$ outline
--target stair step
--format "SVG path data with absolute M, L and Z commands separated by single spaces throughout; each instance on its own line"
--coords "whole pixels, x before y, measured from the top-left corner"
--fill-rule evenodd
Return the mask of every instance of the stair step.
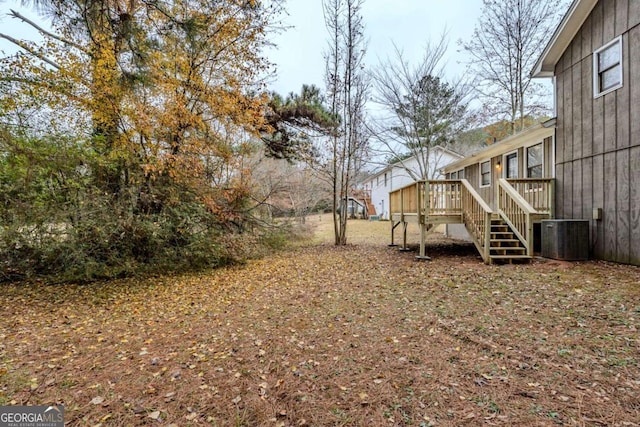
M 520 240 L 513 238 L 509 239 L 490 239 L 491 243 L 520 243 Z
M 491 235 L 491 239 L 494 239 L 494 236 L 505 236 L 506 234 L 506 238 L 512 239 L 516 238 L 515 237 L 514 233 L 510 232 L 491 232 L 490 235 Z
M 490 244 L 490 248 L 493 249 L 526 249 L 525 247 L 521 245 L 515 246 L 504 246 L 494 245 Z
M 532 257 L 527 255 L 490 255 L 491 260 L 492 259 L 502 259 L 506 260 L 511 259 L 532 259 Z
M 522 248 L 490 248 L 490 255 L 526 255 L 526 249 Z M 521 250 L 515 250 L 517 249 L 523 249 Z M 514 250 L 509 250 L 509 249 L 513 249 Z

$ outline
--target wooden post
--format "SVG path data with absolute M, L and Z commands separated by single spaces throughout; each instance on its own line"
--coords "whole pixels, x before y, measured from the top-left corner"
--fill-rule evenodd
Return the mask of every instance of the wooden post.
M 548 195 L 549 201 L 548 199 L 549 213 L 551 219 L 555 218 L 555 179 L 551 179 L 551 180 L 549 184 Z
M 420 242 L 419 254 L 415 259 L 422 260 L 431 260 L 431 258 L 426 255 L 426 240 L 429 217 L 429 205 L 430 197 L 429 190 L 430 192 L 429 180 L 425 181 L 424 180 L 423 191 L 420 191 L 420 185 L 417 186 L 418 197 L 417 200 L 417 205 L 419 212 Z
M 397 246 L 394 242 L 394 234 L 395 228 L 401 223 L 399 222 L 398 222 L 394 224 L 393 218 L 391 218 L 391 242 L 389 245 L 389 247 L 393 247 Z
M 527 254 L 528 256 L 533 257 L 533 223 L 532 219 L 531 214 L 527 213 L 526 218 L 526 234 L 525 239 L 526 237 Z
M 422 260 L 431 260 L 431 257 L 427 256 L 426 253 L 426 238 L 428 231 L 428 224 L 420 224 L 420 248 L 419 255 L 415 257 L 417 258 L 415 259 Z
M 483 247 L 484 252 L 483 257 L 486 264 L 491 264 L 490 251 L 490 241 L 491 219 L 491 213 L 487 212 L 485 213 L 484 236 L 484 249 Z
M 409 251 L 409 249 L 407 246 L 407 222 L 402 222 L 403 228 L 403 244 L 401 248 L 400 247 L 400 251 Z

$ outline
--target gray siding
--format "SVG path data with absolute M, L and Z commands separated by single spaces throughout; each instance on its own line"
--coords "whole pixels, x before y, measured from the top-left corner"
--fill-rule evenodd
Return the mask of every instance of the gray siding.
M 600 0 L 556 66 L 555 72 L 557 85 L 556 100 L 557 106 L 556 159 L 556 217 L 561 218 L 591 219 L 591 251 L 595 258 L 640 265 L 640 131 L 640 0 Z M 622 34 L 623 60 L 623 87 L 594 100 L 592 52 Z M 603 217 L 600 221 L 592 220 L 593 208 L 602 208 Z
M 480 162 L 464 167 L 464 176 L 483 199 L 492 209 L 496 209 L 496 185 L 498 178 L 502 177 L 505 167 L 503 155 L 517 151 L 518 155 L 518 178 L 522 178 L 526 177 L 526 147 L 520 147 L 516 149 L 510 149 L 499 154 L 491 158 L 491 186 L 485 187 L 480 187 Z M 548 178 L 553 176 L 552 173 L 554 168 L 552 155 L 553 151 L 553 137 L 548 137 L 538 142 L 543 142 L 543 177 Z M 501 169 L 496 167 L 500 161 Z M 447 174 L 447 178 L 451 178 L 451 174 Z M 529 145 L 537 145 L 537 142 Z

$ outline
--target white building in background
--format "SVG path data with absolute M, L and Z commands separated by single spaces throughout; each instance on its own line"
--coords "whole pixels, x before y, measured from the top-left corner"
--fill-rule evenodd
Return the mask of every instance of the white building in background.
M 420 176 L 418 163 L 415 157 L 411 157 L 387 166 L 366 179 L 361 183 L 360 187 L 371 194 L 371 202 L 375 209 L 375 214 L 381 219 L 389 219 L 389 192 L 405 186 L 415 182 L 414 176 Z M 441 147 L 434 147 L 428 160 L 431 179 L 445 179 L 440 170 L 445 166 L 455 161 L 462 160 L 463 156 L 445 148 Z

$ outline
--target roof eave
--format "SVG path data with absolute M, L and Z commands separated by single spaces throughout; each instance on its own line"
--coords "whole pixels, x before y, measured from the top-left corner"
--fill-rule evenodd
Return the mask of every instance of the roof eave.
M 574 0 L 567 11 L 535 65 L 531 73 L 532 77 L 536 78 L 551 77 L 555 75 L 555 67 L 563 53 L 564 53 L 575 36 L 586 20 L 598 1 L 599 0 Z
M 545 122 L 537 124 L 514 135 L 511 135 L 500 141 L 487 147 L 480 151 L 463 159 L 451 163 L 441 168 L 446 173 L 465 168 L 472 164 L 486 161 L 501 155 L 533 142 L 537 142 L 542 138 L 553 135 L 555 126 L 554 118 Z

